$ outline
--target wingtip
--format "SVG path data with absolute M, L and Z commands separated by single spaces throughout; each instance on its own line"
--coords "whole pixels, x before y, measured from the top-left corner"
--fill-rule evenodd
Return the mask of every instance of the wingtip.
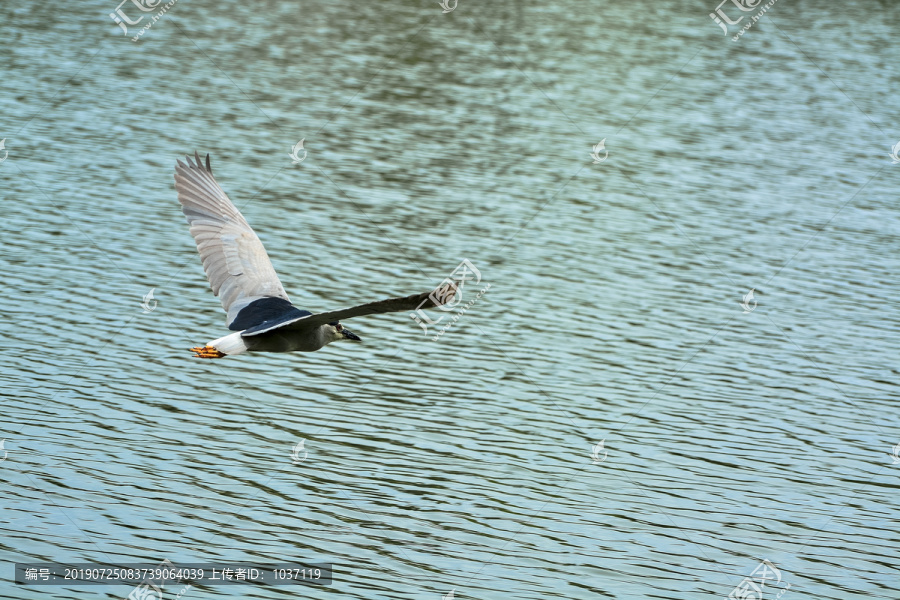
M 197 169 L 204 170 L 204 162 L 201 158 L 198 151 L 195 149 L 194 158 L 186 154 L 185 157 L 186 164 L 181 161 L 181 159 L 176 159 L 177 166 L 183 169 Z M 205 156 L 205 170 L 212 175 L 210 156 L 208 152 Z

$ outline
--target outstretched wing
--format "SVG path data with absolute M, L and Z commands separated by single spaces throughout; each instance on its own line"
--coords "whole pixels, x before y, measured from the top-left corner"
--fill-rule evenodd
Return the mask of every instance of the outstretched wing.
M 213 292 L 220 300 L 227 313 L 227 324 L 233 323 L 239 312 L 253 301 L 268 297 L 275 297 L 290 302 L 261 241 L 216 181 L 212 173 L 207 154 L 205 168 L 195 151 L 195 161 L 186 156 L 187 165 L 178 160 L 175 175 L 175 187 L 185 215 L 190 225 L 190 233 L 194 238 Z
M 431 298 L 433 291 L 403 297 L 391 298 L 333 311 L 300 316 L 294 315 L 284 315 L 283 317 L 270 319 L 250 328 L 243 332 L 242 337 L 258 335 L 277 329 L 294 330 L 314 329 L 324 324 L 360 316 L 394 312 L 409 311 L 440 306 Z M 440 298 L 446 297 L 445 293 L 434 295 Z

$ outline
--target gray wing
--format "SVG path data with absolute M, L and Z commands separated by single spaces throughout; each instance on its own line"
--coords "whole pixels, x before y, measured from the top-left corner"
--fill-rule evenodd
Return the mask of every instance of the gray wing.
M 218 296 L 227 314 L 226 324 L 233 322 L 240 310 L 257 299 L 276 296 L 290 302 L 261 241 L 216 181 L 211 170 L 207 154 L 205 168 L 195 151 L 195 161 L 186 156 L 187 165 L 178 160 L 175 175 L 175 187 L 196 244 L 213 293 Z
M 296 330 L 312 329 L 328 323 L 360 316 L 393 312 L 412 311 L 440 306 L 440 303 L 433 300 L 432 295 L 448 300 L 452 299 L 453 295 L 447 296 L 447 290 L 442 290 L 437 293 L 434 290 L 404 297 L 391 298 L 333 311 L 283 319 L 274 319 L 248 329 L 242 333 L 244 337 L 262 334 L 275 329 Z

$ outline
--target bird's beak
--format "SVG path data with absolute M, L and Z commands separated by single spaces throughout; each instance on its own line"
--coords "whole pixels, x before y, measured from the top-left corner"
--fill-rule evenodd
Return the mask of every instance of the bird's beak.
M 351 331 L 350 331 L 345 328 L 344 328 L 341 333 L 343 334 L 343 338 L 346 339 L 357 341 L 362 341 L 360 337 Z

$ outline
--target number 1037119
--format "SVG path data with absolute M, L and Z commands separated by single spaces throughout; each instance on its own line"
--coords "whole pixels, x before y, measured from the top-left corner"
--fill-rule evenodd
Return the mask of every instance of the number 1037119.
M 276 580 L 313 580 L 321 578 L 321 569 L 314 569 L 296 568 L 294 569 L 274 569 L 273 572 Z

